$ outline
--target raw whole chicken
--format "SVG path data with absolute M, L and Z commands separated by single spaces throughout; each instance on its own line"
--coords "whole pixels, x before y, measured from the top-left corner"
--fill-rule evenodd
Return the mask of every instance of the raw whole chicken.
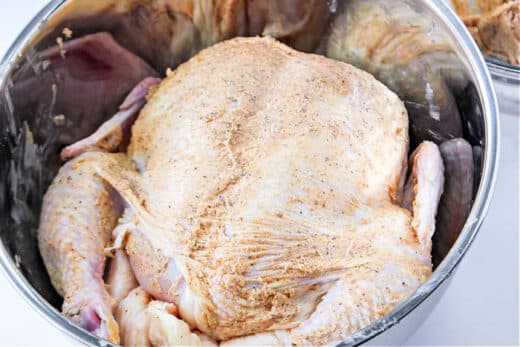
M 123 106 L 142 104 L 146 94 L 147 102 L 131 130 L 130 143 L 126 152 L 115 153 L 132 116 L 119 113 L 90 137 L 64 150 L 63 157 L 76 157 L 63 166 L 45 195 L 39 230 L 39 247 L 54 286 L 64 297 L 63 313 L 86 329 L 110 341 L 130 345 L 280 345 L 325 345 L 344 338 L 382 317 L 410 295 L 432 274 L 431 253 L 437 206 L 444 187 L 444 164 L 436 143 L 422 142 L 408 159 L 408 116 L 401 99 L 370 75 L 347 64 L 316 55 L 298 52 L 270 38 L 236 38 L 207 48 L 169 74 L 157 87 L 152 79 L 136 87 Z M 106 284 L 103 275 L 107 256 L 112 258 Z

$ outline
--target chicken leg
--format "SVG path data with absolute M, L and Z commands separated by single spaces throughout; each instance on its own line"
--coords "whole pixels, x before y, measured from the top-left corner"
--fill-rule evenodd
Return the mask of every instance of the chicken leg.
M 112 314 L 113 299 L 107 291 L 103 281 L 105 262 L 104 250 L 110 240 L 112 232 L 122 211 L 122 202 L 118 195 L 96 172 L 98 166 L 108 163 L 102 156 L 113 154 L 93 153 L 86 153 L 64 165 L 49 188 L 44 198 L 39 230 L 39 248 L 52 282 L 58 293 L 64 297 L 63 312 L 82 327 L 114 343 L 119 343 L 118 326 Z M 114 159 L 121 168 L 132 167 L 124 155 L 114 154 Z

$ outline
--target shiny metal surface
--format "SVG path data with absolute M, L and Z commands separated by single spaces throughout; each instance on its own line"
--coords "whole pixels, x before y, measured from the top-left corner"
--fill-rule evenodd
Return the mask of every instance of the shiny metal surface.
M 513 115 L 520 116 L 520 109 L 519 105 L 520 99 L 520 66 L 515 66 L 494 57 L 486 57 L 487 65 L 493 79 L 498 101 L 502 111 Z
M 105 346 L 109 344 L 69 322 L 56 308 L 61 302 L 50 287 L 34 245 L 35 239 L 34 224 L 37 220 L 39 200 L 53 172 L 37 160 L 42 153 L 40 148 L 34 148 L 24 140 L 28 135 L 23 123 L 15 119 L 18 115 L 12 112 L 12 102 L 9 92 L 13 84 L 12 75 L 22 61 L 33 56 L 42 38 L 51 31 L 48 23 L 59 23 L 63 18 L 53 15 L 66 0 L 53 0 L 27 25 L 0 64 L 1 114 L 3 127 L 8 129 L 8 133 L 1 136 L 11 136 L 12 147 L 2 143 L 2 165 L 5 170 L 0 170 L 0 209 L 1 213 L 0 234 L 2 241 L 0 248 L 0 264 L 9 279 L 22 295 L 41 313 L 59 329 L 85 344 Z M 471 213 L 456 242 L 428 280 L 414 295 L 401 304 L 385 317 L 345 340 L 341 345 L 355 345 L 368 342 L 377 345 L 387 345 L 400 343 L 413 331 L 446 288 L 450 277 L 475 236 L 488 208 L 495 183 L 499 150 L 498 107 L 491 79 L 482 56 L 461 22 L 442 0 L 404 1 L 431 20 L 445 34 L 458 58 L 465 77 L 470 83 L 470 94 L 462 93 L 457 98 L 469 97 L 471 106 L 467 111 L 477 129 L 476 134 L 480 134 L 479 141 L 483 151 L 482 169 L 479 173 L 480 181 Z M 51 142 L 45 149 L 52 153 L 54 149 Z M 23 165 L 17 166 L 20 156 Z M 19 212 L 27 210 L 27 214 Z

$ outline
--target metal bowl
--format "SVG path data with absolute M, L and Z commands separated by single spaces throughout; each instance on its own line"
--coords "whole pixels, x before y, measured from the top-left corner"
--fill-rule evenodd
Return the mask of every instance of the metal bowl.
M 66 22 L 77 33 L 84 34 L 101 30 L 116 32 L 122 24 L 103 16 L 100 9 L 91 4 L 104 4 L 101 0 L 53 0 L 37 14 L 22 32 L 3 59 L 0 66 L 0 212 L 0 264 L 8 279 L 33 307 L 59 329 L 85 344 L 105 346 L 110 344 L 73 324 L 58 311 L 62 300 L 52 288 L 38 252 L 36 232 L 42 196 L 45 190 L 60 164 L 57 155 L 59 148 L 57 130 L 52 127 L 43 129 L 41 119 L 47 112 L 52 112 L 53 100 L 41 100 L 32 112 L 23 112 L 16 108 L 17 100 L 13 100 L 13 88 L 18 88 L 15 73 L 25 66 L 38 70 L 38 65 L 33 63 L 37 52 L 54 44 L 55 35 Z M 432 276 L 409 298 L 380 320 L 344 340 L 341 345 L 354 345 L 365 343 L 380 345 L 398 344 L 406 339 L 418 326 L 433 307 L 448 285 L 451 276 L 476 235 L 489 206 L 496 178 L 499 148 L 498 107 L 490 75 L 483 57 L 462 23 L 451 9 L 441 0 L 424 0 L 418 1 L 398 0 L 417 11 L 417 20 L 430 20 L 432 28 L 451 46 L 452 56 L 456 58 L 456 67 L 442 72 L 464 120 L 464 134 L 481 156 L 475 171 L 475 194 L 472 209 L 463 229 L 447 254 L 441 254 Z M 83 5 L 91 11 L 87 20 L 83 20 L 81 30 L 75 30 L 71 17 L 80 15 L 71 3 Z M 336 16 L 338 1 L 326 1 L 332 17 Z M 503 69 L 497 72 L 491 64 L 494 75 L 508 78 Z M 32 90 L 24 90 L 22 85 L 22 98 L 31 96 Z M 330 28 L 331 20 L 324 24 L 324 33 Z M 407 82 L 414 83 L 414 75 L 409 73 Z M 136 29 L 134 35 L 146 35 Z M 318 53 L 324 51 L 318 46 L 314 48 Z M 298 43 L 304 46 L 309 41 L 303 40 Z M 97 17 L 101 21 L 94 24 Z M 405 100 L 407 95 L 400 93 Z
M 513 115 L 519 116 L 520 114 L 519 108 L 520 96 L 520 66 L 512 65 L 500 59 L 490 56 L 485 59 L 493 79 L 496 92 L 501 111 Z

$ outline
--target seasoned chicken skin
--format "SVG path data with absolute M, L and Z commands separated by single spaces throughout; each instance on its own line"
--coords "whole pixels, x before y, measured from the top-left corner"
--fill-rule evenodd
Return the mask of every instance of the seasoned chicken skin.
M 131 340 L 163 344 L 167 337 L 155 334 L 171 322 L 178 331 L 185 331 L 173 315 L 184 321 L 191 329 L 229 345 L 246 344 L 248 339 L 277 344 L 324 345 L 345 337 L 381 317 L 414 292 L 431 274 L 430 255 L 435 213 L 443 184 L 443 164 L 436 144 L 424 142 L 413 156 L 406 197 L 412 203 L 403 201 L 408 151 L 408 116 L 400 98 L 368 74 L 349 65 L 320 56 L 300 53 L 270 38 L 238 38 L 207 48 L 168 76 L 149 99 L 133 127 L 129 149 L 126 154 L 86 153 L 78 158 L 95 158 L 95 175 L 107 189 L 115 190 L 127 204 L 123 222 L 126 242 L 121 242 L 141 289 L 158 302 L 150 307 L 149 299 L 141 300 L 136 312 L 166 317 L 159 325 L 148 319 L 143 331 L 155 331 L 151 340 L 132 336 Z M 49 248 L 62 226 L 60 216 L 40 226 L 41 247 L 48 269 L 72 266 L 78 259 L 63 256 L 70 250 L 64 246 Z M 79 246 L 95 241 L 68 234 Z M 102 213 L 96 205 L 81 213 Z M 47 194 L 46 204 L 51 205 L 58 196 Z M 67 181 L 55 181 L 53 186 L 68 185 Z M 46 209 L 48 215 L 65 213 Z

